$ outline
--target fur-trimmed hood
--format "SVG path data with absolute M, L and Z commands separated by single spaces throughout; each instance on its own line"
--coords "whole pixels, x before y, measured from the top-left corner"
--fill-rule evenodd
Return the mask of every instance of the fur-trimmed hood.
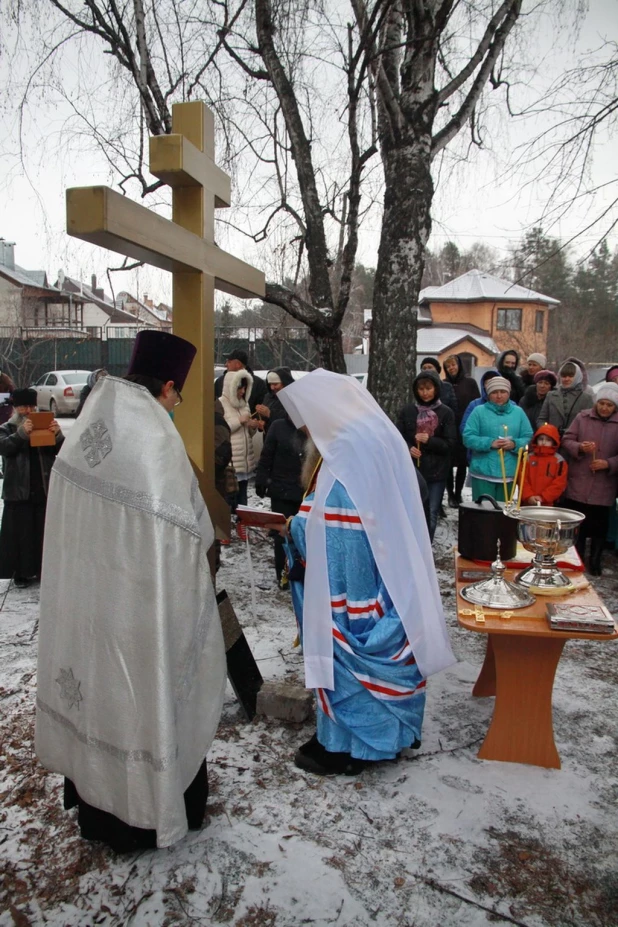
M 253 377 L 245 368 L 237 371 L 229 371 L 224 375 L 222 394 L 231 407 L 238 409 L 248 403 L 251 393 L 253 382 Z M 237 391 L 242 382 L 246 380 L 247 390 L 243 399 L 239 399 L 237 395 Z

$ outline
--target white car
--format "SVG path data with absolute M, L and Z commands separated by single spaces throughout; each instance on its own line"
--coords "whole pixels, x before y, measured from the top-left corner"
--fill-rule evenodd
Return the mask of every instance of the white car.
M 45 373 L 32 387 L 37 391 L 37 406 L 40 411 L 50 411 L 55 415 L 59 413 L 75 413 L 79 404 L 81 391 L 86 384 L 91 371 L 85 370 L 58 370 Z

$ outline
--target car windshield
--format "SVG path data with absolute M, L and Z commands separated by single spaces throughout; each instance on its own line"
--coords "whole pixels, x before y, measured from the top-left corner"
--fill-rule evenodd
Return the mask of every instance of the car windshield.
M 88 374 L 86 373 L 77 373 L 73 374 L 61 374 L 66 384 L 73 385 L 79 384 L 81 383 L 85 384 L 87 382 Z

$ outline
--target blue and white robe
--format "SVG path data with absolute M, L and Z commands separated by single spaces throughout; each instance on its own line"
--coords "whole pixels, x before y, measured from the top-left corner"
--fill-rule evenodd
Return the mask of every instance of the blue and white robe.
M 400 619 L 381 578 L 359 515 L 343 485 L 335 481 L 325 506 L 327 560 L 331 603 L 335 690 L 317 689 L 317 734 L 319 742 L 329 751 L 350 753 L 354 758 L 373 761 L 392 759 L 403 749 L 420 740 L 425 701 L 425 680 L 420 673 Z M 288 544 L 288 556 L 291 562 L 296 554 L 304 562 L 306 555 L 306 520 L 314 498 L 312 493 L 306 497 L 291 524 L 291 540 Z M 293 602 L 302 637 L 303 584 L 292 579 Z

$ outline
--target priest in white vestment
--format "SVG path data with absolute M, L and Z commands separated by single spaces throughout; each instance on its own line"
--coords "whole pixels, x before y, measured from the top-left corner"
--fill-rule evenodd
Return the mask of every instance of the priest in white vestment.
M 196 351 L 192 344 L 169 333 L 146 331 L 138 334 L 127 379 L 109 377 L 99 380 L 59 454 L 50 479 L 41 590 L 36 733 L 36 751 L 43 765 L 65 776 L 65 807 L 78 806 L 82 837 L 103 840 L 117 850 L 169 846 L 202 823 L 208 790 L 205 758 L 218 726 L 226 678 L 224 643 L 206 554 L 215 534 L 182 441 L 170 417 Z

